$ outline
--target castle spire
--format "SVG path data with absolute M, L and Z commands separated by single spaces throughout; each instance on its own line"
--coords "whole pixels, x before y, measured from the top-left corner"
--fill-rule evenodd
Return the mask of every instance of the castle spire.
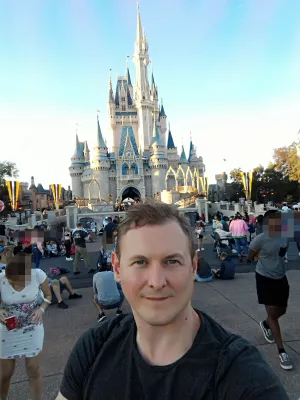
M 109 103 L 113 103 L 114 101 L 114 97 L 112 85 L 111 70 L 110 68 L 109 72 L 110 70 L 109 77 Z
M 98 114 L 97 117 L 97 134 L 96 147 L 98 148 L 107 149 L 107 147 L 103 138 L 103 137 L 100 126 Z
M 137 37 L 136 42 L 138 46 L 139 44 L 139 48 L 141 48 L 143 43 L 143 30 L 141 20 L 140 12 L 139 1 L 137 3 Z
M 170 123 L 169 125 L 168 139 L 167 144 L 167 149 L 174 149 L 176 148 L 174 142 L 172 134 L 170 128 Z

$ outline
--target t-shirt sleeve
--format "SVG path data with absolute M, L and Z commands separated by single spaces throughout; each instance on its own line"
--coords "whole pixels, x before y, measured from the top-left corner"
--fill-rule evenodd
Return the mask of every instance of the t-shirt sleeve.
M 263 235 L 259 235 L 255 237 L 251 242 L 249 246 L 249 249 L 253 251 L 257 251 L 261 249 L 262 243 Z
M 216 382 L 217 398 L 223 400 L 241 399 L 246 400 L 288 400 L 289 398 L 279 379 L 263 358 L 258 350 L 252 345 L 242 338 L 237 338 L 224 350 L 220 353 L 219 366 L 216 377 Z
M 79 338 L 70 355 L 66 365 L 60 389 L 60 393 L 68 400 L 82 400 L 84 396 L 84 382 L 99 352 L 104 341 L 103 337 L 106 325 L 105 323 L 101 325 L 101 332 L 99 328 L 92 328 L 87 331 Z
M 40 269 L 36 269 L 36 272 L 39 285 L 41 285 L 43 282 L 44 284 L 44 282 L 47 277 L 46 273 L 42 270 Z

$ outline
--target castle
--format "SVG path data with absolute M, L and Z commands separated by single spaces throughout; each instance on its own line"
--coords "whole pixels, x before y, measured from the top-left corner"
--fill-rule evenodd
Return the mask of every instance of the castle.
M 183 145 L 179 156 L 169 125 L 167 130 L 167 117 L 163 104 L 159 104 L 158 97 L 158 90 L 152 73 L 150 82 L 148 77 L 149 53 L 148 43 L 142 26 L 139 8 L 137 15 L 137 35 L 135 45 L 134 59 L 136 80 L 133 86 L 128 66 L 125 76 L 118 77 L 115 92 L 113 89 L 111 76 L 109 80 L 108 99 L 108 114 L 109 133 L 112 139 L 112 147 L 109 151 L 100 127 L 99 119 L 97 117 L 97 131 L 96 142 L 91 157 L 87 141 L 80 142 L 76 133 L 76 145 L 69 170 L 72 182 L 72 188 L 73 198 L 88 198 L 114 202 L 118 199 L 151 197 L 165 190 L 177 191 L 179 187 L 193 187 L 200 191 L 200 177 L 204 178 L 205 169 L 202 157 L 197 157 L 195 145 L 190 140 L 189 153 L 187 157 Z

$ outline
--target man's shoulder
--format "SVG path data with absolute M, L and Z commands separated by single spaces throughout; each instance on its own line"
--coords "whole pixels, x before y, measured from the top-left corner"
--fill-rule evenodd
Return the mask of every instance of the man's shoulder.
M 107 342 L 120 336 L 123 336 L 126 331 L 129 332 L 132 327 L 134 323 L 133 315 L 131 313 L 119 315 L 110 320 L 103 321 L 100 323 L 98 323 L 89 329 L 81 336 L 80 340 L 77 344 L 78 347 L 83 343 L 85 348 L 89 346 L 90 343 L 93 343 L 99 349 Z

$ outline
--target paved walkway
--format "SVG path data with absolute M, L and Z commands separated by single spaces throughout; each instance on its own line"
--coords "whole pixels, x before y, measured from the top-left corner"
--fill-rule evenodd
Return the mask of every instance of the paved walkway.
M 295 270 L 287 272 L 291 288 L 290 304 L 287 315 L 282 318 L 282 327 L 285 346 L 293 360 L 296 369 L 289 371 L 284 371 L 280 368 L 275 345 L 271 345 L 266 343 L 260 330 L 258 322 L 265 316 L 263 307 L 257 305 L 254 277 L 254 273 L 239 273 L 234 281 L 215 281 L 208 283 L 195 283 L 195 289 L 193 299 L 193 306 L 207 313 L 229 330 L 243 336 L 259 348 L 266 359 L 280 377 L 290 396 L 291 400 L 297 400 L 300 396 L 300 382 L 299 378 L 300 368 L 300 272 Z M 47 311 L 45 318 L 45 336 L 43 366 L 44 384 L 44 400 L 53 400 L 58 392 L 63 370 L 70 351 L 78 337 L 90 326 L 94 324 L 98 314 L 92 303 L 92 288 L 84 288 L 77 291 L 83 295 L 82 299 L 70 301 L 66 300 L 70 309 L 64 310 L 59 309 L 55 306 L 51 306 Z M 29 399 L 27 378 L 25 373 L 23 361 L 19 360 L 13 382 L 9 400 L 25 400 Z M 129 307 L 125 303 L 124 309 L 129 311 Z

